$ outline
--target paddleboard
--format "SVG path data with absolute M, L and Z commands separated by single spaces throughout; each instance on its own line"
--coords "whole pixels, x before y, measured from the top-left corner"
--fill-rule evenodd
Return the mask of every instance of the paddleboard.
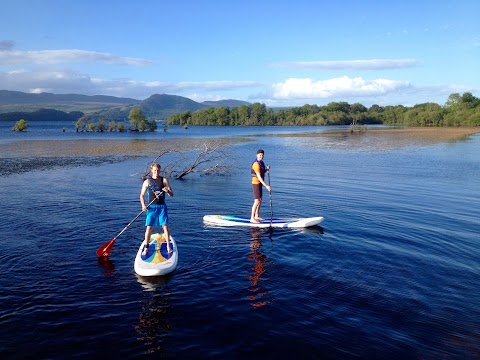
M 170 236 L 170 245 L 173 252 L 168 254 L 166 240 L 164 234 L 155 233 L 157 234 L 152 234 L 149 243 L 149 247 L 146 256 L 142 255 L 145 245 L 145 240 L 143 241 L 138 250 L 134 264 L 134 269 L 137 274 L 143 276 L 156 276 L 168 274 L 176 269 L 178 261 L 178 251 L 176 243 L 172 236 Z
M 278 218 L 266 219 L 258 223 L 252 223 L 249 218 L 237 216 L 219 215 L 205 215 L 203 218 L 204 222 L 211 224 L 226 226 L 244 226 L 265 228 L 269 227 L 284 228 L 304 228 L 314 226 L 319 224 L 325 219 L 322 217 L 298 218 Z

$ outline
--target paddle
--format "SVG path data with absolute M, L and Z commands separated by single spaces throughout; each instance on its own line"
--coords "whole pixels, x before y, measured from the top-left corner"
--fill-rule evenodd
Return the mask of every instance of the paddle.
M 102 245 L 96 252 L 97 256 L 101 257 L 103 256 L 104 257 L 108 256 L 111 252 L 113 248 L 114 244 L 116 240 L 122 233 L 126 231 L 128 227 L 140 217 L 144 211 L 142 210 L 134 219 L 123 228 L 121 232 L 117 234 L 114 238 Z M 147 210 L 151 204 L 158 198 L 159 198 L 164 191 L 159 192 L 161 193 L 155 194 L 155 198 L 146 206 Z
M 270 207 L 270 211 L 271 215 L 270 220 L 270 227 L 272 227 L 273 216 L 272 203 L 272 199 L 271 190 L 269 191 Z M 268 175 L 268 183 L 270 187 L 270 174 L 269 169 L 267 173 Z

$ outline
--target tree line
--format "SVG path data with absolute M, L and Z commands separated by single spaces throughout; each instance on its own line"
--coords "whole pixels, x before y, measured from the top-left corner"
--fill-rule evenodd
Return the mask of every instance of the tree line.
M 308 126 L 331 125 L 370 124 L 385 124 L 390 125 L 436 127 L 451 126 L 480 126 L 480 99 L 465 91 L 461 96 L 458 92 L 451 94 L 444 106 L 433 103 L 424 103 L 410 107 L 401 105 L 393 106 L 385 106 L 373 105 L 369 108 L 359 103 L 350 104 L 346 102 L 332 102 L 325 106 L 311 105 L 282 109 L 275 111 L 264 104 L 256 103 L 232 108 L 225 106 L 205 109 L 192 112 L 188 111 L 170 116 L 168 120 L 168 125 L 181 125 L 185 126 L 194 125 L 229 126 L 235 125 L 242 126 L 296 126 L 301 125 Z

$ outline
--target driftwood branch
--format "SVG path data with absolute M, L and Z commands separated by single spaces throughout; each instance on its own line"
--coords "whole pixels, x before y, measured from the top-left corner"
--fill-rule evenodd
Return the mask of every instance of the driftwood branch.
M 158 162 L 158 159 L 167 154 L 174 152 L 174 150 L 164 150 L 151 162 L 146 165 L 146 168 L 143 176 L 142 179 L 146 179 L 147 177 L 150 173 L 150 167 L 154 162 Z
M 226 141 L 215 140 L 210 142 L 204 143 L 192 150 L 187 151 L 176 149 L 165 150 L 151 162 L 155 162 L 164 155 L 177 154 L 177 156 L 169 157 L 169 162 L 162 166 L 162 170 L 163 176 L 170 178 L 181 179 L 190 174 L 199 173 L 203 175 L 222 174 L 227 174 L 229 171 L 229 166 L 225 164 L 228 159 Z M 150 173 L 150 162 L 146 167 L 144 178 Z
M 228 171 L 227 165 L 226 165 L 218 161 L 224 160 L 226 156 L 224 143 L 217 142 L 215 143 L 206 143 L 202 146 L 200 151 L 196 157 L 191 165 L 185 166 L 182 170 L 173 172 L 176 179 L 181 179 L 187 175 L 191 173 L 195 173 L 197 172 L 205 174 L 212 174 L 221 172 L 224 173 Z M 210 164 L 213 163 L 215 164 L 208 166 L 205 168 L 205 164 Z
M 202 172 L 206 174 L 211 174 L 222 165 L 216 164 L 207 168 L 208 169 L 202 169 L 202 166 L 205 164 L 214 162 L 221 159 L 225 157 L 221 143 L 216 144 L 203 144 L 202 149 L 195 159 L 191 165 L 185 167 L 180 171 L 175 174 L 175 179 L 181 179 L 187 175 L 191 173 L 198 172 Z

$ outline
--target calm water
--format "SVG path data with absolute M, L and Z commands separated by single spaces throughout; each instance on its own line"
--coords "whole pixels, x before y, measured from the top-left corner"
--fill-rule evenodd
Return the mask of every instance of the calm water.
M 94 251 L 113 237 L 141 210 L 138 199 L 141 183 L 138 175 L 152 158 L 140 158 L 88 166 L 66 166 L 0 176 L 1 213 L 0 218 L 0 358 L 4 359 L 145 358 L 273 359 L 293 356 L 300 359 L 480 359 L 480 134 L 463 141 L 437 144 L 418 144 L 392 149 L 351 147 L 348 139 L 251 136 L 248 142 L 233 145 L 230 149 L 236 171 L 229 176 L 191 176 L 182 181 L 171 180 L 175 196 L 168 199 L 171 229 L 179 247 L 179 267 L 171 276 L 149 279 L 134 275 L 133 259 L 143 236 L 143 216 L 119 237 L 108 261 L 100 262 Z M 274 216 L 325 216 L 323 226 L 302 230 L 257 231 L 243 228 L 225 228 L 203 225 L 202 216 L 208 213 L 248 215 L 252 204 L 249 167 L 258 147 L 265 149 L 265 162 L 271 165 L 272 209 Z M 203 128 L 206 137 L 306 130 L 279 128 Z M 25 139 L 76 137 L 67 133 L 46 130 L 42 135 L 30 129 Z M 183 128 L 170 129 L 168 136 L 202 136 L 202 128 L 190 128 L 186 134 Z M 265 196 L 261 215 L 269 216 L 269 196 Z M 0 141 L 15 141 L 10 134 Z

